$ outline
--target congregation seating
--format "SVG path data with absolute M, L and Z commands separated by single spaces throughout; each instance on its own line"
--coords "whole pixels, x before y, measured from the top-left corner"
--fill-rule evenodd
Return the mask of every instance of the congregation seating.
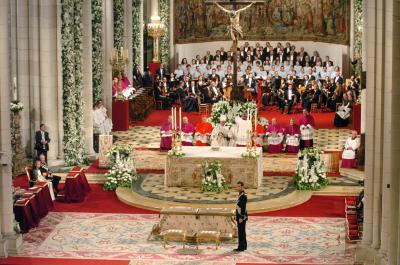
M 151 87 L 144 87 L 139 89 L 131 99 L 129 99 L 129 114 L 130 122 L 143 121 L 151 112 L 155 107 L 155 100 L 153 96 L 153 92 Z

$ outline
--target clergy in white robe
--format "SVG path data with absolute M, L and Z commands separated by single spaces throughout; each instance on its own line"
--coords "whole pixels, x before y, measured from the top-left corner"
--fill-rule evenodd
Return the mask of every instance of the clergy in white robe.
M 352 131 L 352 136 L 347 139 L 345 144 L 343 153 L 342 154 L 342 163 L 341 167 L 344 168 L 351 168 L 356 167 L 357 163 L 356 158 L 356 152 L 358 149 L 360 145 L 360 140 L 358 136 L 357 135 L 357 131 Z
M 215 126 L 212 132 L 211 137 L 211 146 L 219 146 L 217 147 L 224 146 L 235 146 L 235 135 L 234 128 L 231 126 L 226 124 L 226 117 L 225 115 L 221 115 L 220 119 L 220 123 Z
M 248 119 L 248 117 L 240 118 L 242 117 L 237 117 L 235 118 L 236 128 L 236 146 L 246 146 L 246 145 L 249 140 L 250 134 L 252 130 L 252 124 L 251 120 Z
M 111 120 L 107 115 L 107 109 L 105 108 L 102 100 L 99 100 L 96 105 L 93 111 L 93 120 L 94 132 L 96 132 L 100 134 L 101 135 L 110 135 L 113 125 Z

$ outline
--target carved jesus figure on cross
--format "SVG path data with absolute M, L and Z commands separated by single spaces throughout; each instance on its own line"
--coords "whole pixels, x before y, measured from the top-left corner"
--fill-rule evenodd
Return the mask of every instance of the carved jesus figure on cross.
M 239 22 L 240 22 L 240 13 L 245 10 L 251 7 L 254 3 L 254 2 L 243 8 L 236 10 L 228 10 L 223 7 L 219 4 L 215 2 L 216 5 L 223 11 L 229 15 L 230 21 L 230 25 L 228 25 L 228 29 L 229 33 L 230 34 L 233 41 L 237 43 L 238 39 L 242 37 L 243 36 L 243 32 Z

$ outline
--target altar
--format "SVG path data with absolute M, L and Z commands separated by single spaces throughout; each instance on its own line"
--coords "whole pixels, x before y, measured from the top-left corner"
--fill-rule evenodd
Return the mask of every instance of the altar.
M 201 164 L 206 161 L 219 160 L 222 164 L 222 173 L 230 187 L 235 187 L 238 181 L 243 181 L 246 188 L 256 188 L 260 186 L 263 175 L 262 154 L 262 150 L 259 146 L 256 150 L 258 157 L 256 158 L 244 158 L 240 155 L 246 151 L 246 147 L 222 147 L 218 150 L 212 150 L 210 146 L 183 146 L 182 151 L 185 155 L 182 157 L 172 157 L 168 156 L 166 160 L 165 171 L 165 177 L 164 182 L 167 187 L 201 187 Z

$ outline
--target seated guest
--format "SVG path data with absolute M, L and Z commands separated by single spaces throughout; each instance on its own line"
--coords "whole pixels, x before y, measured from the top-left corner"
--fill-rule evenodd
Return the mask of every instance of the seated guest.
M 208 88 L 205 92 L 206 92 L 204 95 L 204 101 L 207 103 L 214 103 L 219 101 L 222 96 L 222 94 L 218 87 L 217 88 L 216 82 L 215 80 L 211 80 L 210 86 Z
M 112 121 L 107 115 L 107 110 L 104 106 L 103 100 L 99 99 L 95 105 L 95 107 L 93 113 L 93 121 L 94 131 L 98 131 L 101 135 L 110 135 L 113 126 Z
M 160 131 L 161 140 L 160 145 L 160 150 L 166 151 L 164 150 L 170 150 L 172 147 L 172 132 L 173 134 L 172 116 L 169 116 L 167 122 L 162 125 Z
M 303 109 L 303 116 L 299 119 L 300 131 L 300 149 L 308 148 L 313 147 L 313 134 L 315 126 L 315 122 L 313 117 L 310 113 L 308 109 Z
M 283 147 L 283 139 L 284 137 L 282 128 L 277 124 L 277 122 L 276 118 L 272 118 L 272 122 L 268 127 L 266 134 L 268 142 L 268 152 L 271 153 L 278 153 L 282 151 Z
M 196 146 L 205 146 L 209 145 L 209 138 L 211 134 L 213 129 L 212 124 L 207 121 L 207 117 L 204 115 L 202 115 L 202 121 L 196 124 L 195 131 L 196 142 Z
M 49 188 L 50 193 L 52 200 L 55 200 L 55 195 L 53 187 L 53 185 L 50 180 L 48 180 L 42 175 L 41 166 L 41 161 L 39 160 L 35 160 L 33 164 L 31 175 L 31 177 L 33 181 L 42 182 L 46 182 Z
M 54 189 L 58 194 L 59 191 L 58 186 L 59 182 L 61 179 L 61 177 L 52 174 L 52 173 L 49 169 L 48 164 L 47 166 L 46 158 L 44 154 L 42 154 L 39 156 L 39 160 L 41 164 L 40 170 L 42 174 L 42 176 L 44 176 L 46 180 L 50 180 Z
M 356 152 L 360 146 L 360 140 L 357 135 L 357 131 L 353 130 L 351 135 L 346 141 L 342 155 L 342 162 L 341 167 L 344 168 L 352 168 L 356 167 L 357 163 L 356 158 Z
M 348 101 L 348 94 L 346 93 L 344 94 L 343 95 L 343 101 L 341 107 L 340 105 L 338 109 L 336 112 L 334 120 L 334 126 L 337 127 L 346 127 L 349 123 L 350 118 L 352 109 L 351 108 L 351 103 L 349 99 Z
M 290 121 L 290 125 L 285 128 L 286 146 L 286 151 L 289 153 L 296 153 L 299 151 L 300 139 L 300 129 L 298 125 L 296 124 L 294 118 L 291 118 Z
M 193 136 L 195 132 L 195 128 L 193 124 L 191 123 L 189 123 L 188 116 L 187 118 L 186 116 L 182 118 L 182 122 L 183 121 L 181 130 L 182 132 L 182 138 L 181 136 L 183 146 L 192 146 L 193 144 Z
M 145 71 L 143 75 L 142 82 L 143 87 L 153 87 L 153 79 L 152 74 L 149 68 L 150 67 L 146 67 Z
M 160 76 L 161 79 L 167 76 L 168 74 L 163 64 L 160 64 L 160 65 L 156 72 L 156 75 Z
M 184 108 L 186 112 L 197 112 L 198 110 L 198 96 L 200 93 L 195 81 L 193 80 L 191 80 L 189 87 L 185 88 L 186 96 L 183 102 L 184 102 Z

